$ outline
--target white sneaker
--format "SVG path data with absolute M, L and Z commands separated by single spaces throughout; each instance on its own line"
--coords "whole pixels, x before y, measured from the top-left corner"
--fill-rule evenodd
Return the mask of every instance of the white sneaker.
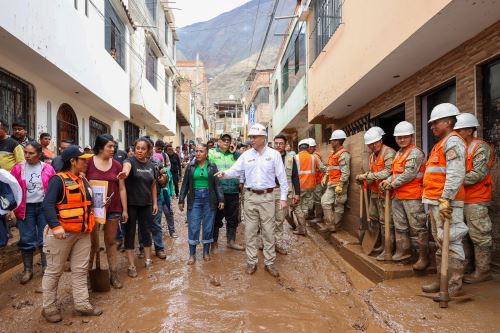
M 146 259 L 145 262 L 145 267 L 147 268 L 151 268 L 153 264 L 153 260 L 151 259 Z

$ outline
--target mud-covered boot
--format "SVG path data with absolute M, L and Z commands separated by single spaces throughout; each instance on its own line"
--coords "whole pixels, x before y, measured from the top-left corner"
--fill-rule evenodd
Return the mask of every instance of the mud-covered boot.
M 465 265 L 465 261 L 449 257 L 448 278 L 448 291 L 450 297 L 456 296 L 462 287 L 462 281 L 464 274 Z
M 21 284 L 25 284 L 29 282 L 32 279 L 33 275 L 33 252 L 22 252 L 22 256 L 24 268 L 20 281 Z
M 473 273 L 465 275 L 462 281 L 469 284 L 476 283 L 491 280 L 492 278 L 490 270 L 491 258 L 491 249 L 488 247 L 481 247 L 475 246 L 475 269 Z
M 116 270 L 110 270 L 110 283 L 113 288 L 117 289 L 121 289 L 123 286 L 118 276 L 118 274 Z
M 342 214 L 340 213 L 334 212 L 333 215 L 333 223 L 329 226 L 329 230 L 327 231 L 333 232 L 337 232 L 340 228 L 342 218 Z
M 42 275 L 44 274 L 46 269 L 47 265 L 46 253 L 43 252 L 43 248 L 40 248 L 40 262 L 42 270 Z
M 306 236 L 307 234 L 305 218 L 304 220 L 303 216 L 297 216 L 297 220 L 298 224 L 296 229 L 293 232 L 293 234 L 297 235 L 301 235 Z
M 314 204 L 314 218 L 310 219 L 310 222 L 313 223 L 318 223 L 324 220 L 324 213 L 321 204 Z
M 237 244 L 234 239 L 232 239 L 228 241 L 227 246 L 229 248 L 240 251 L 244 251 L 245 249 L 246 248 L 241 245 Z
M 411 257 L 410 243 L 410 239 L 408 234 L 409 233 L 405 232 L 396 231 L 395 235 L 396 241 L 396 253 L 392 256 L 392 260 L 395 261 L 401 261 L 407 259 Z
M 41 313 L 44 318 L 45 318 L 47 322 L 52 323 L 56 323 L 62 321 L 61 311 L 60 310 L 56 305 L 52 305 L 45 308 L 43 308 Z
M 428 284 L 422 285 L 422 291 L 426 293 L 432 293 L 439 292 L 440 290 L 440 284 L 441 264 L 441 255 L 435 254 L 436 260 L 436 271 L 437 269 L 436 275 L 434 281 Z
M 381 237 L 381 241 L 382 251 L 376 258 L 377 261 L 385 261 L 385 234 L 384 225 L 380 225 L 381 228 L 380 233 Z M 392 253 L 394 240 L 394 236 L 393 230 L 391 230 L 390 237 L 390 249 L 392 255 Z
M 412 266 L 414 270 L 421 271 L 425 270 L 428 267 L 429 263 L 428 253 L 429 249 L 429 236 L 428 232 L 421 232 L 418 236 L 419 257 L 416 263 Z
M 323 209 L 324 218 L 324 222 L 320 227 L 318 230 L 320 232 L 327 232 L 332 228 L 334 219 L 333 211 L 330 209 L 325 209 L 327 208 Z

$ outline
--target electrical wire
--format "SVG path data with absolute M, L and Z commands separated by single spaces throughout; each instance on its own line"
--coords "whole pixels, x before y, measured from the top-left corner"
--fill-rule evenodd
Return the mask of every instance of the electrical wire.
M 248 67 L 250 62 L 250 58 L 253 46 L 254 39 L 255 33 L 258 17 L 261 1 L 262 0 L 259 0 L 258 3 L 255 17 L 253 29 L 250 46 L 248 54 L 247 66 L 247 70 L 248 72 Z
M 271 14 L 270 19 L 266 32 L 262 45 L 260 52 L 255 65 L 254 70 L 257 70 L 258 66 L 264 50 L 266 44 L 267 38 L 268 40 L 269 33 L 271 29 L 279 2 L 279 0 L 275 0 L 275 1 L 272 13 Z

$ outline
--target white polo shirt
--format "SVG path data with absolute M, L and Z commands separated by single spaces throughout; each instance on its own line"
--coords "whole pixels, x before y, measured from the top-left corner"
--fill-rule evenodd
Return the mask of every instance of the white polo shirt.
M 280 200 L 287 200 L 289 190 L 286 175 L 282 158 L 279 152 L 269 147 L 265 146 L 260 154 L 253 148 L 243 153 L 237 160 L 232 167 L 224 172 L 224 178 L 229 178 L 244 177 L 245 180 L 244 187 L 248 189 L 259 190 L 264 190 L 276 187 L 275 178 L 277 178 L 280 185 Z

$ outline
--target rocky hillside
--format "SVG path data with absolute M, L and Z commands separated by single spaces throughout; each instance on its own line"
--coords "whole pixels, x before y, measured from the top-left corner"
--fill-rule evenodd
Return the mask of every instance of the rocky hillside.
M 208 21 L 197 23 L 178 30 L 180 40 L 178 46 L 178 59 L 195 59 L 198 50 L 201 60 L 205 63 L 207 74 L 210 79 L 210 97 L 212 102 L 222 99 L 227 99 L 230 94 L 239 96 L 241 92 L 241 84 L 254 66 L 261 47 L 275 0 L 252 0 L 245 4 Z M 273 35 L 277 33 L 284 33 L 288 24 L 289 20 L 275 20 L 272 25 L 263 56 L 259 64 L 259 69 L 272 68 L 275 62 L 278 50 L 283 37 Z M 292 15 L 296 0 L 280 0 L 276 16 Z

